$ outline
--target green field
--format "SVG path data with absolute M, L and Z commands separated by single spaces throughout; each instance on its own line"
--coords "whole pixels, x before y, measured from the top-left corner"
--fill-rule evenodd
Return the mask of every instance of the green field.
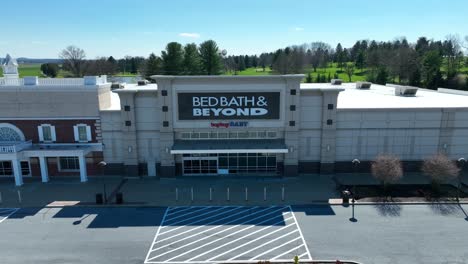
M 40 68 L 41 64 L 20 64 L 18 69 L 20 77 L 29 76 L 43 76 L 40 70 Z M 0 76 L 3 76 L 3 72 L 1 68 L 0 71 Z

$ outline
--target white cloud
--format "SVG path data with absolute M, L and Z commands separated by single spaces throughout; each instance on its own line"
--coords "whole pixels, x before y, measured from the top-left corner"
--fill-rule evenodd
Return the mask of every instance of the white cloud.
M 199 38 L 200 36 L 200 34 L 196 33 L 179 33 L 180 38 L 181 37 L 194 38 Z
M 44 45 L 48 43 L 44 41 L 43 41 L 32 41 L 31 43 L 35 45 Z
M 304 28 L 300 27 L 294 27 L 293 30 L 296 31 L 304 31 Z

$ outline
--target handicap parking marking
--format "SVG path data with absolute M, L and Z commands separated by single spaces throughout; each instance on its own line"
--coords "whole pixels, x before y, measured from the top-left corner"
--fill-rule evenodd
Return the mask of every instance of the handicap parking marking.
M 17 211 L 20 209 L 18 208 L 0 208 L 0 224 L 12 215 Z
M 254 263 L 263 260 L 269 260 L 277 262 L 290 261 L 296 256 L 305 261 L 312 260 L 310 253 L 291 206 L 194 206 L 183 207 L 168 207 L 165 212 L 145 259 L 145 264 L 199 263 L 239 262 Z

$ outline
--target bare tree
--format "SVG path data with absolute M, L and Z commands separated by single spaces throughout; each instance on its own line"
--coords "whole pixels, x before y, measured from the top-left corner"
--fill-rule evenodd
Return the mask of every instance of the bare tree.
M 429 177 L 434 191 L 438 191 L 440 184 L 446 181 L 454 179 L 458 177 L 460 170 L 457 166 L 455 162 L 449 159 L 446 155 L 442 154 L 437 154 L 425 160 L 424 161 L 421 169 L 423 174 Z
M 345 63 L 345 65 L 344 70 L 347 75 L 349 79 L 349 83 L 350 82 L 352 81 L 352 77 L 354 73 L 355 67 L 354 63 Z
M 63 65 L 64 69 L 68 70 L 69 71 L 75 76 L 81 76 L 83 71 L 84 60 L 86 56 L 84 50 L 81 49 L 75 46 L 71 45 L 64 49 L 59 55 L 60 58 L 64 60 Z
M 389 185 L 398 181 L 403 177 L 403 172 L 402 165 L 400 160 L 397 156 L 386 154 L 380 154 L 372 164 L 371 169 L 373 177 L 380 181 L 383 186 L 385 191 Z

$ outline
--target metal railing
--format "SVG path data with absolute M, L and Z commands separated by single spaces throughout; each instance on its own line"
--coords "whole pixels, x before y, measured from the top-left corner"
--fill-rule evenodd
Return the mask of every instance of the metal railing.
M 32 146 L 32 142 L 30 139 L 29 141 L 19 142 L 0 142 L 0 153 L 15 153 Z

